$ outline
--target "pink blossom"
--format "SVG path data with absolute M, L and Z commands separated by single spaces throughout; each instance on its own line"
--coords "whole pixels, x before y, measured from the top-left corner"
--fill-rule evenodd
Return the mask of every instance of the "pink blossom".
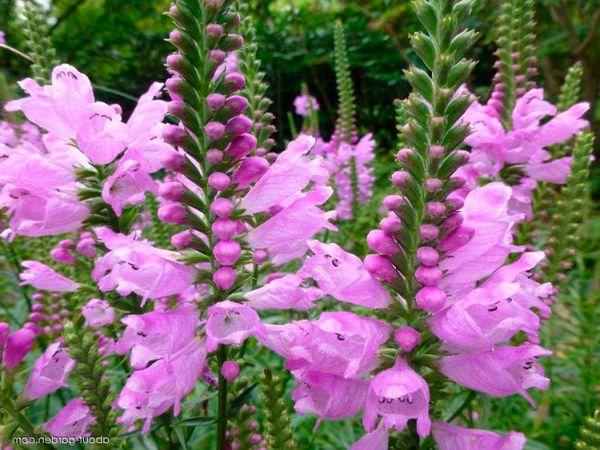
M 105 227 L 101 227 L 94 230 L 98 238 L 110 251 L 99 259 L 92 273 L 92 278 L 97 281 L 101 292 L 115 290 L 122 296 L 127 296 L 133 292 L 141 296 L 144 303 L 148 298 L 155 299 L 181 293 L 194 283 L 195 271 L 176 261 L 178 255 L 174 252 L 159 249 L 152 246 L 146 241 L 138 239 L 135 232 L 129 236 L 116 233 Z
M 262 336 L 265 332 L 264 327 L 258 315 L 253 309 L 246 305 L 226 300 L 215 304 L 208 309 L 208 319 L 206 323 L 206 341 L 207 349 L 210 353 L 215 350 L 219 344 L 234 345 L 240 345 L 250 336 Z
M 309 277 L 315 280 L 322 291 L 341 301 L 372 308 L 386 308 L 392 301 L 388 292 L 365 268 L 363 263 L 358 257 L 343 250 L 336 243 L 325 244 L 315 240 L 310 240 L 307 245 L 314 254 L 306 259 L 299 274 L 304 277 Z
M 81 398 L 76 398 L 69 401 L 57 415 L 43 425 L 43 429 L 53 436 L 75 437 L 90 436 L 89 428 L 96 422 L 89 406 L 87 406 Z
M 382 423 L 373 432 L 367 433 L 351 446 L 349 450 L 388 450 L 389 438 L 388 433 Z
M 320 108 L 320 106 L 316 99 L 312 96 L 307 94 L 303 94 L 296 97 L 294 101 L 294 105 L 297 116 L 298 115 L 306 117 L 310 115 L 312 111 L 318 111 Z
M 292 196 L 297 196 L 310 181 L 314 171 L 313 165 L 305 155 L 310 151 L 315 141 L 313 137 L 306 135 L 300 135 L 297 139 L 291 142 L 284 152 L 283 151 L 262 177 L 242 199 L 240 205 L 249 215 L 262 211 L 266 211 L 270 208 L 283 202 Z
M 267 221 L 248 233 L 247 240 L 251 247 L 255 249 L 265 249 L 269 251 L 273 263 L 278 265 L 287 262 L 304 254 L 308 248 L 306 241 L 324 228 L 334 231 L 338 229 L 328 221 L 330 216 L 317 207 L 324 204 L 332 194 L 331 188 L 325 187 L 316 187 L 316 188 L 300 196 L 288 206 Z
M 49 345 L 45 351 L 36 361 L 24 391 L 24 396 L 31 400 L 40 398 L 61 388 L 67 386 L 66 382 L 69 375 L 77 363 L 69 355 L 67 351 L 58 341 Z
M 139 315 L 129 315 L 120 320 L 127 328 L 115 345 L 115 353 L 124 354 L 131 349 L 130 363 L 134 369 L 143 369 L 155 362 L 164 359 L 168 360 L 182 348 L 194 339 L 194 331 L 199 324 L 198 315 L 192 306 L 182 306 L 176 310 L 164 312 L 154 311 Z
M 136 205 L 142 203 L 146 200 L 146 192 L 157 193 L 157 187 L 155 182 L 149 174 L 143 170 L 141 163 L 133 160 L 120 160 L 118 166 L 114 173 L 105 181 L 102 193 L 102 197 L 107 203 L 111 205 L 117 216 L 121 216 L 124 206 L 129 205 Z
M 181 399 L 191 392 L 206 366 L 206 355 L 200 342 L 193 340 L 187 345 L 176 352 L 169 361 L 161 360 L 142 370 L 136 370 L 128 379 L 116 400 L 117 406 L 125 411 L 119 421 L 130 427 L 136 420 L 144 420 L 142 432 L 147 433 L 150 429 L 153 418 L 166 413 L 172 406 L 175 417 L 180 413 Z
M 310 371 L 303 374 L 298 380 L 298 385 L 292 392 L 292 398 L 295 402 L 295 411 L 302 415 L 312 413 L 319 416 L 319 423 L 322 419 L 337 420 L 353 416 L 362 409 L 368 385 L 366 381 L 358 379 L 347 379 L 331 374 Z
M 432 425 L 432 434 L 440 450 L 462 450 L 471 448 L 485 450 L 523 450 L 526 440 L 525 436 L 521 433 L 511 432 L 503 436 L 486 430 L 468 429 L 462 428 L 446 423 L 434 421 Z
M 498 397 L 504 397 L 518 393 L 524 397 L 529 403 L 535 406 L 533 401 L 525 390 L 532 387 L 543 390 L 549 386 L 550 380 L 543 376 L 543 369 L 536 359 L 553 353 L 536 345 L 523 345 L 521 346 L 506 346 L 480 352 L 447 356 L 443 357 L 440 361 L 440 369 L 443 374 L 460 385 Z
M 268 282 L 265 286 L 248 292 L 244 295 L 247 300 L 246 304 L 255 309 L 293 309 L 301 311 L 305 311 L 314 307 L 316 301 L 320 299 L 325 295 L 323 291 L 315 287 L 308 286 L 308 287 L 303 286 L 303 278 L 294 274 L 288 274 L 281 278 Z
M 429 389 L 427 383 L 417 373 L 413 371 L 403 359 L 398 358 L 393 367 L 377 374 L 370 382 L 365 404 L 365 409 L 363 417 L 363 423 L 367 431 L 372 432 L 375 428 L 377 417 L 381 416 L 386 428 L 394 428 L 399 431 L 404 431 L 409 419 L 417 419 L 417 434 L 422 437 L 429 435 L 431 424 L 429 413 Z
M 85 324 L 93 328 L 98 328 L 114 322 L 115 318 L 115 311 L 109 304 L 107 301 L 99 299 L 92 299 L 87 304 L 82 307 L 82 313 L 85 318 Z
M 3 350 L 2 357 L 2 364 L 11 372 L 27 355 L 31 350 L 35 342 L 36 335 L 28 328 L 21 328 L 5 337 L 6 341 L 0 346 L 0 350 Z M 6 332 L 9 330 L 6 328 Z
M 59 274 L 49 267 L 37 261 L 23 261 L 22 265 L 27 269 L 20 274 L 21 284 L 24 285 L 30 285 L 39 290 L 54 292 L 72 292 L 77 290 L 78 286 L 75 282 Z

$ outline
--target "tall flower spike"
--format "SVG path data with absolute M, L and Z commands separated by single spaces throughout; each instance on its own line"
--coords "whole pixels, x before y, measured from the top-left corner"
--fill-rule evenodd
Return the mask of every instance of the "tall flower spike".
M 409 301 L 416 298 L 435 296 L 435 287 L 427 286 L 421 295 L 417 296 L 418 286 L 414 277 L 420 264 L 427 267 L 436 266 L 436 262 L 423 254 L 451 230 L 456 207 L 446 201 L 447 196 L 462 184 L 460 180 L 449 178 L 466 160 L 468 155 L 459 148 L 468 131 L 467 126 L 456 123 L 470 104 L 468 95 L 454 95 L 472 69 L 474 62 L 462 56 L 475 37 L 475 32 L 461 28 L 464 18 L 470 13 L 472 1 L 451 2 L 444 0 L 419 0 L 414 3 L 416 12 L 426 31 L 413 34 L 410 39 L 416 52 L 429 72 L 415 66 L 406 71 L 406 75 L 413 88 L 413 92 L 405 102 L 407 121 L 401 130 L 407 146 L 397 154 L 403 170 L 395 172 L 392 177 L 393 184 L 400 188 L 402 195 L 392 195 L 385 198 L 384 205 L 390 212 L 390 216 L 382 221 L 382 230 L 372 230 L 366 239 L 371 249 L 388 257 L 401 275 L 394 283 L 394 287 L 402 297 Z
M 336 78 L 339 102 L 339 115 L 336 126 L 336 139 L 338 144 L 344 142 L 352 144 L 357 137 L 356 120 L 356 105 L 354 89 L 352 81 L 347 51 L 347 47 L 344 27 L 340 21 L 336 21 L 334 32 L 334 47 L 335 69 Z
M 534 14 L 535 8 L 535 0 L 504 0 L 500 7 L 499 25 L 497 29 L 498 35 L 497 41 L 498 49 L 496 55 L 498 59 L 498 71 L 495 78 L 494 92 L 492 96 L 495 100 L 494 105 L 500 112 L 505 128 L 509 129 L 512 122 L 512 113 L 516 100 L 528 90 L 534 87 L 536 83 L 531 79 L 537 72 L 534 42 L 535 38 L 534 30 L 535 26 Z
M 52 68 L 58 64 L 56 52 L 52 45 L 50 38 L 49 27 L 44 14 L 42 12 L 39 5 L 33 2 L 26 2 L 24 11 L 25 15 L 24 26 L 23 30 L 26 37 L 26 42 L 29 55 L 33 61 L 31 68 L 32 70 L 34 79 L 41 84 L 47 84 L 50 80 Z
M 588 131 L 577 136 L 573 149 L 571 172 L 567 178 L 567 183 L 562 190 L 549 219 L 550 225 L 550 236 L 547 242 L 548 252 L 548 263 L 544 268 L 545 280 L 550 281 L 558 288 L 566 279 L 565 272 L 573 265 L 574 255 L 579 243 L 578 233 L 586 211 L 586 200 L 588 196 L 586 184 L 589 174 L 590 157 L 593 149 L 594 137 L 592 133 Z
M 558 102 L 556 106 L 559 111 L 565 111 L 580 101 L 581 97 L 582 80 L 583 74 L 583 69 L 581 63 L 577 62 L 576 64 L 569 68 L 560 91 Z M 571 147 L 569 144 L 560 144 L 549 148 L 555 158 L 567 156 Z
M 600 447 L 600 409 L 595 411 L 593 416 L 585 418 L 583 425 L 581 428 L 581 435 L 575 445 L 576 450 L 592 450 Z
M 244 44 L 238 52 L 241 70 L 246 78 L 246 85 L 242 94 L 248 99 L 248 107 L 246 114 L 254 123 L 253 133 L 257 140 L 257 152 L 262 153 L 263 151 L 267 152 L 274 146 L 274 140 L 270 137 L 275 131 L 275 127 L 271 124 L 274 117 L 268 110 L 272 102 L 266 95 L 268 87 L 268 83 L 264 81 L 265 75 L 261 68 L 261 62 L 257 57 L 256 32 L 252 17 L 247 14 L 248 6 L 247 2 L 240 2 L 239 9 L 240 14 L 244 17 L 244 21 L 240 26 L 240 33 L 244 38 Z
M 265 440 L 268 448 L 284 448 L 294 450 L 298 448 L 294 438 L 290 423 L 291 419 L 288 406 L 284 395 L 281 377 L 272 374 L 271 370 L 265 369 L 260 381 L 262 395 L 261 400 L 265 417 Z

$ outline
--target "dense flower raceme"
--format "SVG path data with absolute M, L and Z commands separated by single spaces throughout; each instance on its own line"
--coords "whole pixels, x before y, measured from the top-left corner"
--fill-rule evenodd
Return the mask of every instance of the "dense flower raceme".
M 558 112 L 556 107 L 544 99 L 543 89 L 532 89 L 518 99 L 512 112 L 511 128 L 505 131 L 494 98 L 484 105 L 476 101 L 469 108 L 461 119 L 470 126 L 472 132 L 466 141 L 472 148 L 470 162 L 459 171 L 470 187 L 474 187 L 479 179 L 499 179 L 510 167 L 520 170 L 520 177 L 516 180 L 507 180 L 515 184 L 511 204 L 512 209 L 524 212 L 531 218 L 531 195 L 538 182 L 564 184 L 570 171 L 571 156 L 553 159 L 548 149 L 552 145 L 565 143 L 589 124 L 583 117 L 590 106 L 586 103 L 579 103 L 564 111 Z
M 124 206 L 143 203 L 146 192 L 156 193 L 157 186 L 150 174 L 162 168 L 164 162 L 174 154 L 174 149 L 161 139 L 164 118 L 167 111 L 166 102 L 154 99 L 161 91 L 162 85 L 155 82 L 140 100 L 126 124 L 121 118 L 121 107 L 95 101 L 89 78 L 71 66 L 64 64 L 53 69 L 51 85 L 42 86 L 30 78 L 19 83 L 29 96 L 6 104 L 7 111 L 21 111 L 30 122 L 29 127 L 22 126 L 10 135 L 3 124 L 2 140 L 7 145 L 0 148 L 4 158 L 0 165 L 0 208 L 6 208 L 10 219 L 7 235 L 41 236 L 61 234 L 79 229 L 90 213 L 88 205 L 78 200 L 77 192 L 84 186 L 77 182 L 75 169 L 112 163 L 121 155 L 113 172 L 103 184 L 102 199 L 110 204 L 117 216 L 121 216 Z M 29 130 L 33 123 L 44 131 L 41 139 Z

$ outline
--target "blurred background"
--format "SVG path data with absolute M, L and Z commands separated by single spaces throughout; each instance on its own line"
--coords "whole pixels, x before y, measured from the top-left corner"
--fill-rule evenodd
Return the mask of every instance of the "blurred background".
M 250 0 L 257 30 L 260 57 L 269 85 L 278 132 L 277 141 L 282 143 L 293 135 L 287 114 L 293 110 L 293 101 L 305 83 L 321 105 L 319 120 L 323 137 L 329 138 L 336 119 L 337 98 L 333 61 L 333 26 L 337 18 L 346 26 L 349 55 L 357 100 L 358 122 L 362 134 L 371 130 L 378 141 L 376 171 L 382 196 L 388 183 L 387 176 L 393 169 L 396 129 L 393 99 L 407 97 L 409 86 L 402 72 L 414 58 L 407 36 L 418 27 L 408 0 Z M 596 200 L 584 232 L 584 252 L 578 260 L 572 284 L 556 311 L 556 367 L 551 401 L 536 397 L 543 407 L 536 413 L 520 398 L 486 399 L 481 413 L 480 427 L 494 429 L 496 420 L 504 429 L 512 427 L 526 431 L 530 438 L 528 449 L 572 448 L 583 418 L 593 411 L 600 393 L 600 366 L 598 322 L 600 318 L 600 221 L 598 212 L 600 185 L 597 163 L 590 179 L 590 191 Z M 61 60 L 72 64 L 88 75 L 95 84 L 99 100 L 121 104 L 126 115 L 151 82 L 165 79 L 164 58 L 172 49 L 164 40 L 171 28 L 170 20 L 163 13 L 169 6 L 169 0 L 47 0 L 38 3 L 45 7 L 52 42 Z M 600 157 L 600 101 L 600 0 L 537 0 L 537 53 L 539 60 L 539 84 L 545 88 L 547 98 L 555 101 L 567 69 L 579 60 L 584 67 L 583 96 L 593 105 L 589 117 L 596 136 L 596 155 Z M 479 62 L 469 82 L 470 88 L 485 98 L 494 72 L 495 25 L 499 0 L 479 0 L 468 25 L 481 33 L 470 55 Z M 0 105 L 8 98 L 21 95 L 15 82 L 30 75 L 28 61 L 5 48 L 0 48 Z M 22 1 L 0 0 L 0 28 L 8 45 L 19 50 L 24 50 Z M 312 431 L 313 421 L 299 419 L 297 426 L 310 441 L 310 448 L 336 448 L 327 446 L 349 432 L 333 422 L 322 425 L 317 436 Z

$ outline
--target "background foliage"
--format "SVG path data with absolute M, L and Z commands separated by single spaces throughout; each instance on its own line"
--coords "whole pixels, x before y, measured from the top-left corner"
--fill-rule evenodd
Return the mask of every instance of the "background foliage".
M 252 0 L 251 9 L 255 17 L 260 58 L 267 75 L 280 142 L 292 137 L 287 115 L 304 82 L 321 105 L 320 124 L 324 136 L 329 137 L 335 123 L 337 103 L 333 65 L 333 26 L 336 18 L 344 23 L 348 35 L 349 53 L 357 100 L 358 123 L 362 131 L 373 131 L 379 143 L 376 171 L 380 187 L 386 186 L 395 146 L 394 98 L 406 98 L 409 86 L 402 72 L 416 58 L 411 52 L 407 37 L 418 25 L 407 0 Z M 578 257 L 575 271 L 562 294 L 550 327 L 556 355 L 552 363 L 554 387 L 550 392 L 537 395 L 538 411 L 531 410 L 522 398 L 492 400 L 476 397 L 464 418 L 473 425 L 489 429 L 513 427 L 526 432 L 531 439 L 527 448 L 572 448 L 584 419 L 598 407 L 600 363 L 598 323 L 600 316 L 600 221 L 596 203 L 591 207 L 583 235 L 583 250 Z M 152 81 L 165 79 L 164 58 L 170 49 L 164 39 L 170 28 L 169 20 L 162 14 L 168 7 L 168 0 L 56 0 L 47 8 L 51 39 L 61 61 L 69 62 L 87 73 L 95 81 L 100 100 L 134 106 L 134 101 Z M 583 95 L 593 105 L 590 117 L 598 144 L 600 136 L 600 0 L 537 0 L 536 7 L 540 83 L 555 100 L 567 69 L 580 60 L 584 68 Z M 493 75 L 494 25 L 498 10 L 498 0 L 480 0 L 469 26 L 480 31 L 479 39 L 471 54 L 479 63 L 468 84 L 476 93 L 484 95 Z M 324 423 L 318 433 L 313 433 L 314 419 L 294 418 L 300 448 L 339 449 L 354 441 L 360 431 L 347 423 Z M 14 81 L 29 75 L 28 62 L 4 49 L 0 49 L 0 103 L 16 94 Z M 7 43 L 20 50 L 24 50 L 22 3 L 15 0 L 0 0 L 0 30 L 5 30 Z M 339 237 L 341 242 L 364 242 L 364 231 L 377 221 L 376 206 L 385 192 L 380 188 L 375 200 L 356 223 L 347 225 Z M 14 280 L 2 273 L 0 279 L 0 295 L 8 300 L 15 294 Z M 590 184 L 592 194 L 596 199 L 600 182 L 597 167 L 592 173 Z M 367 249 L 353 248 L 358 253 Z

